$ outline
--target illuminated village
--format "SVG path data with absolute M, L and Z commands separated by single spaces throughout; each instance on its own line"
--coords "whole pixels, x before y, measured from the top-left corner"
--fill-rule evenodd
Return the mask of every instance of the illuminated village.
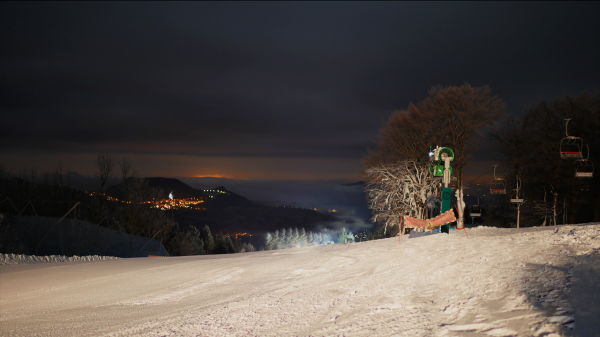
M 149 204 L 153 208 L 157 208 L 163 210 L 170 210 L 188 208 L 186 209 L 205 210 L 207 209 L 198 205 L 204 203 L 204 200 L 196 198 L 191 198 L 177 199 L 173 198 L 173 194 L 171 193 L 168 199 L 152 200 L 146 201 L 143 203 Z M 105 196 L 107 200 L 112 201 L 125 203 L 127 201 L 122 201 L 116 198 L 112 197 L 108 195 L 95 192 L 85 192 L 91 196 L 101 195 Z
M 206 210 L 206 208 L 198 206 L 205 201 L 200 199 L 194 198 L 188 198 L 186 199 L 164 199 L 158 200 L 146 201 L 146 203 L 150 204 L 154 207 L 158 208 L 162 210 L 179 209 L 186 208 L 200 210 Z

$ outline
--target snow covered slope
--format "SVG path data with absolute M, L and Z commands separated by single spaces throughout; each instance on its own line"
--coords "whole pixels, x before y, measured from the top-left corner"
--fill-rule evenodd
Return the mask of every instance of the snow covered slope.
M 300 335 L 387 336 L 552 336 L 570 335 L 592 336 L 600 330 L 596 320 L 599 316 L 600 224 L 520 229 L 480 228 L 469 230 L 469 238 L 461 231 L 412 239 L 405 237 L 366 242 L 239 254 L 186 257 L 144 258 L 0 266 L 0 335 L 79 336 L 280 336 Z
M 13 265 L 20 264 L 43 263 L 69 262 L 82 261 L 108 260 L 113 259 L 119 259 L 118 257 L 102 256 L 95 255 L 87 256 L 69 256 L 59 255 L 41 256 L 18 254 L 0 254 L 0 265 Z

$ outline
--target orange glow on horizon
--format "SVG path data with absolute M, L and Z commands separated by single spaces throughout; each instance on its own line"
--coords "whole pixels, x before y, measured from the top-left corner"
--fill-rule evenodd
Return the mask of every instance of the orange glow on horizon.
M 196 175 L 192 177 L 197 178 L 223 178 L 230 179 L 232 178 L 227 176 L 216 174 L 206 174 L 204 175 Z
M 357 181 L 362 179 L 360 172 L 362 165 L 359 159 L 354 158 L 270 157 L 204 157 L 176 154 L 158 154 L 130 153 L 125 152 L 113 155 L 114 160 L 120 160 L 124 157 L 129 158 L 141 177 L 165 177 L 216 178 L 238 180 L 335 180 L 343 179 Z M 94 164 L 97 153 L 8 153 L 0 151 L 0 155 L 6 163 L 10 163 L 16 167 L 22 166 L 38 168 L 38 172 L 51 172 L 55 169 L 59 162 L 63 164 L 66 170 L 89 176 L 95 176 Z

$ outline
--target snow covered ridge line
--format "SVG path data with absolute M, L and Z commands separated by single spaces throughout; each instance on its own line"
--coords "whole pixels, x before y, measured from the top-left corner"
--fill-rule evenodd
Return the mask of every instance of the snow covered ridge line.
M 0 254 L 0 265 L 14 265 L 21 264 L 44 263 L 72 262 L 81 261 L 109 260 L 119 259 L 119 257 L 92 255 L 94 256 L 73 256 L 71 257 L 59 255 L 41 256 L 28 255 L 12 254 Z

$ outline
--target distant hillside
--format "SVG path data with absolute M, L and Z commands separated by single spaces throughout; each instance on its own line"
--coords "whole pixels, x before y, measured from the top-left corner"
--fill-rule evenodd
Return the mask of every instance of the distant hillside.
M 174 198 L 182 199 L 180 198 L 201 198 L 207 196 L 201 191 L 193 188 L 177 179 L 172 178 L 154 177 L 149 178 L 145 178 L 151 186 L 160 188 L 164 193 L 163 198 L 167 198 L 172 191 Z
M 244 232 L 253 234 L 253 245 L 264 245 L 262 233 L 290 227 L 304 228 L 308 231 L 319 231 L 325 228 L 334 228 L 336 219 L 331 214 L 318 212 L 314 210 L 290 207 L 273 207 L 253 203 L 248 199 L 230 191 L 222 185 L 213 189 L 197 190 L 179 180 L 172 178 L 153 177 L 145 178 L 151 186 L 159 188 L 163 191 L 163 198 L 168 198 L 169 193 L 173 193 L 174 198 L 201 198 L 205 200 L 206 210 L 177 209 L 168 211 L 173 215 L 174 219 L 181 227 L 194 226 L 198 228 L 208 225 L 213 233 L 221 233 Z M 108 194 L 118 198 L 119 185 L 110 188 Z
M 208 207 L 221 207 L 238 206 L 251 204 L 250 200 L 245 197 L 239 195 L 228 190 L 224 186 L 219 186 L 213 189 L 203 190 L 195 189 L 177 179 L 173 178 L 152 177 L 150 178 L 145 178 L 151 186 L 152 186 L 162 189 L 164 193 L 164 198 L 168 198 L 169 193 L 173 193 L 174 198 L 200 198 L 205 199 L 205 202 Z

